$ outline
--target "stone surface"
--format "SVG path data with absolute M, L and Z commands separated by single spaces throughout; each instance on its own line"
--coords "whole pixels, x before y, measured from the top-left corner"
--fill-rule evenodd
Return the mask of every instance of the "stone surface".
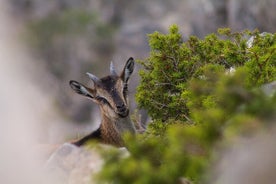
M 73 144 L 65 143 L 56 150 L 50 157 L 47 162 L 45 167 L 46 171 L 53 179 L 59 183 L 81 184 L 92 183 L 93 175 L 99 171 L 102 167 L 103 161 L 100 155 L 95 150 L 91 149 L 91 150 L 74 146 Z
M 61 184 L 88 184 L 95 183 L 93 176 L 100 171 L 104 162 L 102 158 L 97 149 L 105 150 L 114 149 L 119 149 L 123 156 L 128 156 L 129 152 L 124 148 L 115 148 L 111 146 L 105 145 L 98 145 L 94 147 L 90 148 L 82 147 L 78 147 L 69 143 L 66 143 L 57 148 L 57 149 L 49 158 L 46 163 L 45 168 L 46 173 L 49 178 L 50 176 L 54 182 Z

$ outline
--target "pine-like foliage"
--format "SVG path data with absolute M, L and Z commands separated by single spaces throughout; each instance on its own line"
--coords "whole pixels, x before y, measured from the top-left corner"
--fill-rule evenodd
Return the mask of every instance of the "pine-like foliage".
M 154 33 L 149 35 L 149 44 L 151 48 L 149 57 L 139 62 L 145 67 L 140 72 L 141 82 L 137 90 L 136 99 L 141 108 L 146 109 L 151 117 L 152 121 L 145 134 L 134 137 L 126 134 L 126 143 L 131 155 L 123 160 L 117 152 L 106 153 L 106 163 L 103 170 L 99 175 L 99 182 L 108 180 L 114 183 L 135 183 L 139 184 L 146 183 L 179 183 L 181 179 L 186 178 L 195 183 L 200 183 L 208 179 L 211 160 L 215 160 L 214 152 L 215 147 L 226 146 L 232 142 L 238 137 L 251 137 L 258 131 L 268 131 L 276 119 L 276 92 L 268 95 L 263 91 L 262 85 L 276 80 L 276 34 L 261 34 L 257 31 L 252 32 L 246 31 L 239 33 L 232 33 L 230 29 L 219 29 L 218 33 L 209 35 L 202 39 L 192 36 L 184 42 L 177 26 L 172 25 L 168 34 Z M 251 37 L 251 41 L 247 41 Z M 231 71 L 235 68 L 235 72 Z

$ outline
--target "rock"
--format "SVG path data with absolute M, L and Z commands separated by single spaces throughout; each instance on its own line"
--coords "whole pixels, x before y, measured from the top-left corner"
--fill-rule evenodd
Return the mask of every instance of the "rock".
M 214 164 L 213 175 L 211 181 L 206 183 L 212 183 L 235 184 L 241 183 L 244 184 L 270 184 L 276 181 L 275 169 L 276 171 L 276 163 L 275 156 L 276 152 L 275 133 L 275 127 L 271 128 L 272 132 L 265 134 L 256 135 L 255 137 L 247 139 L 242 139 L 228 149 L 224 150 L 221 159 L 218 160 L 217 164 Z
M 128 157 L 129 153 L 126 148 L 116 148 L 112 146 L 104 145 L 98 145 L 91 148 L 83 147 L 78 147 L 69 143 L 65 143 L 58 148 L 50 157 L 47 161 L 45 167 L 47 177 L 51 177 L 54 181 L 60 184 L 68 183 L 69 184 L 88 184 L 95 183 L 95 180 L 93 178 L 101 169 L 103 165 L 104 161 L 100 154 L 98 149 L 102 150 L 119 149 L 119 150 L 123 157 Z
M 271 96 L 274 94 L 275 94 L 276 90 L 276 81 L 272 81 L 274 82 L 268 83 L 262 86 L 262 89 L 266 95 Z
M 97 173 L 102 167 L 103 161 L 100 155 L 94 150 L 90 150 L 83 148 L 78 147 L 68 143 L 65 143 L 56 150 L 50 157 L 47 162 L 45 167 L 48 174 L 53 177 L 54 181 L 58 181 L 60 183 L 80 184 L 91 183 L 92 178 L 93 174 Z

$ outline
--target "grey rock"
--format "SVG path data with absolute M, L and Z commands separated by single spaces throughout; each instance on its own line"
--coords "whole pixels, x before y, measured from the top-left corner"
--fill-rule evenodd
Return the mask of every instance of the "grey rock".
M 51 181 L 53 181 L 59 184 L 88 184 L 95 183 L 94 175 L 100 171 L 103 165 L 104 161 L 102 157 L 99 152 L 99 150 L 104 150 L 117 149 L 121 154 L 122 158 L 129 156 L 129 153 L 127 149 L 123 147 L 121 148 L 116 148 L 112 146 L 98 144 L 90 148 L 84 147 L 78 147 L 69 143 L 62 144 L 55 152 L 54 151 L 47 161 L 45 165 L 45 172 L 47 177 L 51 177 Z
M 103 160 L 100 155 L 96 150 L 77 147 L 69 143 L 65 143 L 58 148 L 50 157 L 45 165 L 45 169 L 48 176 L 58 183 L 82 184 L 92 183 L 93 179 L 93 174 L 99 172 L 103 164 Z

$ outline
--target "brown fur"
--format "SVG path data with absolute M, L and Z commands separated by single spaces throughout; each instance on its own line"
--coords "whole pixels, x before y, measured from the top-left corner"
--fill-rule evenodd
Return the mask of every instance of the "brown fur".
M 114 66 L 112 64 L 111 71 L 111 75 L 99 79 L 95 76 L 89 73 L 88 76 L 92 80 L 94 84 L 93 88 L 87 87 L 76 81 L 70 81 L 70 85 L 73 90 L 77 93 L 82 95 L 90 99 L 96 103 L 100 106 L 102 120 L 99 128 L 95 131 L 81 139 L 72 143 L 76 145 L 80 146 L 84 145 L 87 141 L 95 139 L 102 143 L 114 145 L 119 147 L 124 145 L 122 138 L 122 133 L 129 132 L 135 134 L 136 132 L 134 125 L 131 120 L 129 116 L 129 111 L 127 93 L 127 88 L 128 80 L 133 71 L 134 67 L 134 62 L 133 58 L 129 58 L 123 70 L 119 76 L 114 70 Z

